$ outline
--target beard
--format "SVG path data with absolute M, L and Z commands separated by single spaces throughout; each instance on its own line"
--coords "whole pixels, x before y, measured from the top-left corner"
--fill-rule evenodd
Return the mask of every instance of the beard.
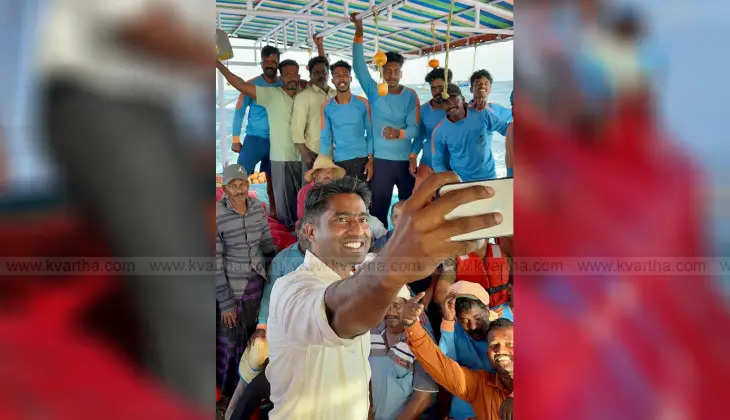
M 267 77 L 272 78 L 276 77 L 277 69 L 273 67 L 268 67 L 264 68 L 264 73 Z
M 297 81 L 291 81 L 286 83 L 286 89 L 289 90 L 297 90 L 299 86 L 299 82 Z

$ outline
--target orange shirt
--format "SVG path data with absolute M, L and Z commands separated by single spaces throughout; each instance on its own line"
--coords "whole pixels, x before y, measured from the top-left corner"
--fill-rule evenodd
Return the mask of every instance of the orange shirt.
M 500 420 L 499 413 L 501 404 L 510 393 L 506 391 L 495 375 L 485 371 L 476 371 L 463 367 L 453 360 L 445 356 L 418 322 L 406 329 L 409 346 L 426 372 L 438 383 L 454 395 L 470 403 L 476 415 L 479 420 Z

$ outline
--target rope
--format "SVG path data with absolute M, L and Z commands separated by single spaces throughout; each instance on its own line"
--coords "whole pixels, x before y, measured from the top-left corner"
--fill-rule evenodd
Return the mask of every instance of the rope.
M 448 77 L 449 65 L 450 34 L 451 26 L 455 4 L 455 0 L 451 0 L 450 10 L 447 24 L 446 41 L 445 65 L 444 69 L 445 85 L 446 85 L 442 92 L 442 99 L 448 99 L 449 97 L 448 93 L 447 93 L 449 81 Z
M 376 31 L 375 50 L 376 54 L 378 52 L 379 44 L 379 28 L 377 15 L 377 11 L 375 7 L 372 8 L 374 22 Z
M 473 60 L 472 71 L 472 75 L 475 71 L 476 60 L 477 52 L 477 45 L 475 42 L 474 49 Z

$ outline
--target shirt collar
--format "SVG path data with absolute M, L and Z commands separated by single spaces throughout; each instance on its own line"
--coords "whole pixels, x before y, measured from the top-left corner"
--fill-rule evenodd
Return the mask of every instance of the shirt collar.
M 303 264 L 307 270 L 316 274 L 317 278 L 328 284 L 340 280 L 342 278 L 308 249 L 305 254 Z
M 332 95 L 334 89 L 330 86 L 328 85 L 329 90 L 326 93 L 325 90 L 318 86 L 312 83 L 308 84 L 308 88 L 312 89 L 314 92 L 319 94 L 324 95 L 331 97 L 335 95 Z

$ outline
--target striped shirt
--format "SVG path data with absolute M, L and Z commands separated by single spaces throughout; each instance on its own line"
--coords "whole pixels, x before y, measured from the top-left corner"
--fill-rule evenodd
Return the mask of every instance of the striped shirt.
M 383 321 L 377 327 L 371 330 L 370 335 L 371 342 L 369 359 L 371 370 L 372 394 L 376 420 L 388 420 L 396 418 L 408 401 L 414 391 L 434 393 L 438 392 L 438 386 L 430 376 L 423 369 L 408 345 L 405 332 L 401 333 L 399 341 L 388 346 L 386 335 L 386 328 Z
M 222 312 L 232 309 L 234 305 L 234 299 L 242 297 L 251 274 L 256 274 L 266 278 L 267 267 L 277 251 L 272 238 L 262 203 L 258 199 L 247 197 L 247 212 L 243 215 L 236 212 L 226 197 L 216 203 L 216 298 Z

